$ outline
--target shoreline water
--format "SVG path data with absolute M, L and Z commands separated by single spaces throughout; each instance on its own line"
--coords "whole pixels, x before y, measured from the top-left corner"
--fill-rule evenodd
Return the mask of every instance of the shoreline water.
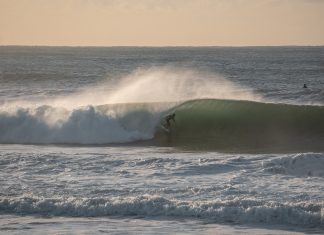
M 43 217 L 32 217 L 34 216 L 21 217 L 9 215 L 10 216 L 0 216 L 1 229 L 0 234 L 3 233 L 19 231 L 19 234 L 36 234 L 53 233 L 66 234 L 75 233 L 76 229 L 79 233 L 86 234 L 139 234 L 137 233 L 146 234 L 198 234 L 202 235 L 213 234 L 249 234 L 266 235 L 283 234 L 287 235 L 310 234 L 321 234 L 322 230 L 312 229 L 299 229 L 295 227 L 286 228 L 281 226 L 276 226 L 262 225 L 258 226 L 246 224 L 242 225 L 238 224 L 214 224 L 201 221 L 181 220 L 170 218 L 166 219 L 162 218 L 148 218 L 128 217 L 124 218 L 116 217 L 88 218 L 82 218 L 60 217 L 53 218 Z

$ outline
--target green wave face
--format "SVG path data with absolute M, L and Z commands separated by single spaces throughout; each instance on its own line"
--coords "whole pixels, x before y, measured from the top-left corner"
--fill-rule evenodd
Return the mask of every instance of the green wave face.
M 269 151 L 315 151 L 324 149 L 324 107 L 320 106 L 304 106 L 281 104 L 262 103 L 247 101 L 241 101 L 205 99 L 186 102 L 170 110 L 176 114 L 176 124 L 171 123 L 170 133 L 158 133 L 155 138 L 160 142 L 166 141 L 167 145 L 199 150 L 210 149 L 225 151 L 268 152 Z

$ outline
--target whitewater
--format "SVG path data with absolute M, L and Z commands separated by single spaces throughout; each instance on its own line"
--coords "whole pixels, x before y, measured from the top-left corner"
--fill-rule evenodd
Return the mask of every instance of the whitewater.
M 12 47 L 0 47 L 0 233 L 27 234 L 102 234 L 232 234 L 236 233 L 261 234 L 322 234 L 324 230 L 324 68 L 324 47 L 258 47 L 236 48 L 208 47 L 204 48 L 134 48 Z M 166 130 L 165 116 L 175 112 L 175 122 Z

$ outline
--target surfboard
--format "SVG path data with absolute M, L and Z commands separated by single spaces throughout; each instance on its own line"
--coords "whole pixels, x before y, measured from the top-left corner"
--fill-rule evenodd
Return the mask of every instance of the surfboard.
M 168 133 L 170 133 L 170 130 L 163 125 L 160 125 L 161 129 Z

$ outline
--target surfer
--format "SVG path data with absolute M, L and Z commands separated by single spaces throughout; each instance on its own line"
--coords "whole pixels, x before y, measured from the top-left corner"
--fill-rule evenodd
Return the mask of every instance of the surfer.
M 171 119 L 175 124 L 175 113 L 173 113 L 169 115 L 168 114 L 165 118 L 166 122 L 166 126 L 168 129 L 171 125 Z
M 305 84 L 304 83 L 303 88 L 307 88 L 307 85 Z

